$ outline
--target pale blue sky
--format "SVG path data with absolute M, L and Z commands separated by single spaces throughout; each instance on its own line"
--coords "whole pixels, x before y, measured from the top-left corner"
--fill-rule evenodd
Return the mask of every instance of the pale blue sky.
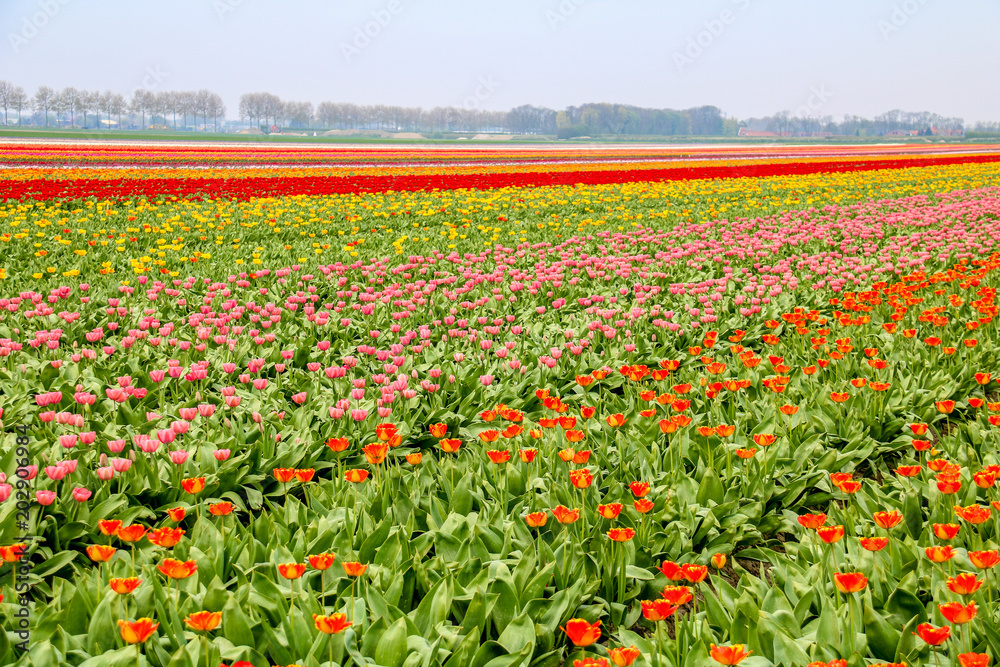
M 683 108 L 710 103 L 739 118 L 805 108 L 815 115 L 855 113 L 869 117 L 893 108 L 963 117 L 968 122 L 1000 119 L 1000 43 L 995 34 L 1000 22 L 1000 3 L 990 0 L 710 0 L 333 0 L 1 0 L 0 76 L 32 91 L 39 86 L 111 89 L 127 93 L 140 86 L 168 90 L 208 88 L 222 95 L 232 118 L 241 93 L 264 90 L 288 100 L 343 101 L 421 106 L 478 104 L 481 108 L 502 110 L 526 103 L 558 108 L 588 102 L 619 102 L 645 106 Z M 365 26 L 375 37 L 354 42 Z

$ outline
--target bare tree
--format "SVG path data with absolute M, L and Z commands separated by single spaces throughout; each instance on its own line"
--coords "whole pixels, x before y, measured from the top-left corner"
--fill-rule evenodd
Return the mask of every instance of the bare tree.
M 64 108 L 64 112 L 68 111 L 70 115 L 70 124 L 75 126 L 75 116 L 77 109 L 78 102 L 80 94 L 78 90 L 72 87 L 64 88 L 59 95 L 61 99 Z
M 53 103 L 55 96 L 55 91 L 51 88 L 47 86 L 41 86 L 36 92 L 33 99 L 33 104 L 36 111 L 42 111 L 44 118 L 44 123 L 47 128 L 48 125 L 48 116 L 49 110 Z
M 0 80 L 0 106 L 2 106 L 4 111 L 4 125 L 8 125 L 8 109 L 13 108 L 14 97 L 16 89 L 16 86 L 10 82 L 5 80 Z
M 130 108 L 133 114 L 137 113 L 141 115 L 141 122 L 140 129 L 145 129 L 146 124 L 145 119 L 147 113 L 151 108 L 154 96 L 150 91 L 140 88 L 135 91 L 130 104 Z

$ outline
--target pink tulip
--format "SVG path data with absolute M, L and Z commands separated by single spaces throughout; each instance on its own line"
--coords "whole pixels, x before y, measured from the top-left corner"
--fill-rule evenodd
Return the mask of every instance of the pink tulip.
M 107 444 L 108 449 L 113 453 L 119 453 L 123 450 L 126 443 L 127 442 L 123 439 L 108 441 Z
M 163 381 L 166 375 L 165 371 L 157 369 L 149 372 L 149 376 L 151 380 L 155 383 L 159 383 Z
M 129 470 L 132 463 L 130 459 L 116 458 L 111 460 L 111 464 L 114 470 L 119 473 L 123 473 Z
M 82 487 L 78 487 L 73 490 L 72 494 L 75 501 L 80 502 L 84 502 L 90 498 L 92 494 L 88 489 Z
M 215 411 L 215 405 L 202 403 L 198 405 L 197 409 L 200 416 L 207 418 L 212 416 Z
M 225 405 L 230 408 L 235 408 L 239 406 L 241 402 L 241 397 L 237 396 L 225 396 L 224 399 Z
M 172 443 L 175 439 L 177 435 L 174 430 L 170 429 L 157 430 L 157 438 L 160 442 L 164 444 L 168 444 Z
M 64 448 L 68 449 L 72 448 L 77 444 L 78 440 L 78 436 L 75 434 L 67 434 L 58 436 L 58 441 L 60 445 Z
M 12 492 L 13 488 L 10 484 L 0 483 L 0 502 L 6 501 L 10 496 Z
M 291 397 L 292 401 L 299 405 L 304 404 L 307 400 L 307 392 L 302 392 L 295 394 Z
M 177 410 L 180 418 L 186 421 L 191 422 L 198 416 L 199 412 L 197 408 L 181 408 Z
M 62 479 L 66 474 L 66 470 L 58 466 L 48 466 L 44 468 L 45 474 L 51 479 L 57 481 Z
M 89 432 L 80 433 L 79 436 L 80 443 L 84 445 L 89 445 L 94 443 L 96 439 L 96 432 L 91 431 Z
M 115 471 L 112 467 L 108 466 L 109 467 L 103 467 L 97 468 L 95 472 L 100 480 L 104 481 L 108 481 L 112 479 L 114 475 Z
M 190 427 L 190 423 L 186 421 L 181 420 L 171 422 L 171 428 L 176 435 L 181 435 L 185 434 L 189 431 Z
M 48 490 L 38 490 L 36 493 L 36 499 L 39 504 L 45 506 L 49 506 L 56 500 L 57 496 L 56 492 Z
M 186 450 L 174 450 L 176 451 L 171 451 L 169 455 L 171 462 L 177 465 L 181 465 L 185 463 L 188 458 L 189 454 Z
M 219 461 L 225 461 L 230 457 L 231 451 L 230 449 L 218 449 L 213 452 L 213 456 Z
M 351 416 L 353 420 L 358 422 L 366 420 L 368 415 L 368 411 L 361 409 L 355 409 L 351 411 Z

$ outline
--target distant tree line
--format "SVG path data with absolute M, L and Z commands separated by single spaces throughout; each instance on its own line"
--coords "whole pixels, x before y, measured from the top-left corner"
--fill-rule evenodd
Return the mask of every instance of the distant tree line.
M 113 91 L 90 91 L 67 87 L 59 91 L 47 86 L 40 86 L 33 96 L 27 96 L 22 88 L 6 81 L 0 81 L 0 105 L 5 125 L 10 124 L 10 115 L 14 111 L 19 125 L 28 124 L 55 127 L 145 129 L 152 125 L 182 129 L 197 129 L 217 131 L 225 121 L 226 108 L 220 95 L 207 90 L 191 91 L 152 91 L 141 88 L 134 91 L 129 97 Z
M 741 126 L 757 131 L 765 131 L 792 136 L 828 133 L 834 135 L 857 136 L 882 136 L 894 131 L 913 132 L 923 135 L 930 134 L 931 128 L 952 131 L 961 131 L 965 129 L 963 118 L 947 117 L 929 112 L 909 112 L 898 110 L 892 110 L 870 119 L 855 115 L 846 115 L 839 121 L 830 116 L 815 116 L 793 115 L 788 111 L 783 111 L 770 116 L 751 118 L 741 122 Z
M 0 103 L 4 124 L 64 127 L 137 129 L 158 128 L 208 131 L 231 130 L 235 127 L 260 128 L 269 133 L 274 128 L 324 130 L 365 130 L 426 133 L 505 133 L 525 135 L 555 135 L 561 138 L 588 136 L 735 136 L 741 127 L 788 136 L 832 135 L 877 136 L 897 132 L 928 134 L 932 129 L 948 132 L 1000 133 L 1000 122 L 981 122 L 967 129 L 962 119 L 925 112 L 890 111 L 870 119 L 852 115 L 836 120 L 831 116 L 795 115 L 786 110 L 770 116 L 740 120 L 725 117 L 719 107 L 705 106 L 682 110 L 647 108 L 621 104 L 595 103 L 573 106 L 560 111 L 526 104 L 507 111 L 493 111 L 467 107 L 436 107 L 429 109 L 388 105 L 365 105 L 325 101 L 316 106 L 307 101 L 286 101 L 271 92 L 246 93 L 239 98 L 238 123 L 226 122 L 226 108 L 219 95 L 210 91 L 154 91 L 139 87 L 129 97 L 113 91 L 88 91 L 69 87 L 58 91 L 43 85 L 32 95 L 12 83 L 0 80 Z

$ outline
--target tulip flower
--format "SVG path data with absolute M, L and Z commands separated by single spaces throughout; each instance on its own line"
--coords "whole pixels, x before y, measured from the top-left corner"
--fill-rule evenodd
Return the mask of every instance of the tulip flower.
M 736 644 L 729 646 L 717 646 L 712 643 L 710 653 L 713 660 L 722 665 L 736 665 L 750 655 L 751 651 L 746 651 L 744 645 L 740 644 Z
M 868 580 L 861 572 L 854 572 L 852 573 L 836 573 L 833 575 L 835 585 L 839 591 L 846 594 L 858 592 L 862 590 L 867 586 Z
M 145 642 L 151 637 L 158 627 L 160 623 L 155 623 L 149 618 L 141 618 L 135 621 L 118 620 L 118 624 L 121 636 L 124 641 L 129 644 L 140 644 Z
M 198 631 L 209 632 L 217 628 L 221 621 L 222 612 L 199 611 L 188 615 L 183 621 L 191 630 Z
M 951 635 L 951 628 L 947 626 L 936 628 L 929 623 L 923 623 L 918 625 L 916 634 L 926 643 L 933 646 L 938 646 L 944 643 Z
M 592 645 L 600 639 L 601 635 L 601 621 L 597 620 L 592 624 L 583 619 L 575 618 L 567 621 L 563 631 L 574 645 L 578 647 L 584 647 Z
M 352 626 L 352 622 L 347 620 L 346 614 L 341 613 L 336 613 L 328 616 L 313 614 L 315 628 L 324 634 L 338 634 Z
M 965 606 L 959 602 L 950 602 L 937 605 L 940 612 L 951 624 L 962 624 L 970 621 L 977 615 L 978 607 L 974 601 Z
M 957 655 L 961 667 L 988 667 L 990 660 L 989 654 L 969 652 Z

